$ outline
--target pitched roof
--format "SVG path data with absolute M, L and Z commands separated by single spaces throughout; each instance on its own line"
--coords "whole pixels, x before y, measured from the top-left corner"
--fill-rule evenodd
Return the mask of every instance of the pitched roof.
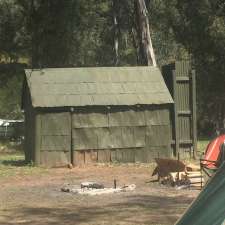
M 25 70 L 28 86 L 30 90 L 32 103 L 33 107 L 51 107 L 74 106 L 107 105 L 123 105 L 152 104 L 160 104 L 173 103 L 171 96 L 165 84 L 159 69 L 154 67 L 97 67 L 95 68 L 56 68 L 37 70 Z

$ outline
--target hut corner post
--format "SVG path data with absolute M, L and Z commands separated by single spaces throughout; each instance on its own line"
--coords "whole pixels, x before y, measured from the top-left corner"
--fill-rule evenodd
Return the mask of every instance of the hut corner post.
M 35 115 L 35 138 L 36 136 L 35 141 L 35 149 L 34 160 L 34 164 L 35 166 L 39 166 L 40 164 L 40 154 L 41 138 L 41 115 L 36 112 Z
M 177 101 L 177 93 L 176 76 L 176 71 L 174 70 L 172 71 L 173 79 L 173 89 L 174 105 L 174 119 L 175 127 L 174 131 L 175 133 L 175 156 L 178 156 L 180 154 L 179 147 L 179 140 L 178 123 L 178 122 L 177 103 L 176 105 Z
M 194 160 L 196 158 L 197 144 L 197 125 L 196 106 L 196 75 L 195 70 L 192 69 L 191 72 L 191 82 L 192 104 L 192 133 L 193 149 L 193 156 Z

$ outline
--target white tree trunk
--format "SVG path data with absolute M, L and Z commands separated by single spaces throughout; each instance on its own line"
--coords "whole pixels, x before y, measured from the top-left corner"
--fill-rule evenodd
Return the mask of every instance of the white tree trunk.
M 157 66 L 156 60 L 152 43 L 151 38 L 149 22 L 148 15 L 148 11 L 146 7 L 145 0 L 135 0 L 136 2 L 136 12 L 138 23 L 138 30 L 140 41 L 140 52 L 142 59 L 143 63 L 148 65 L 149 66 Z
M 114 62 L 116 66 L 119 64 L 119 27 L 117 14 L 118 12 L 117 13 L 118 7 L 118 0 L 112 0 L 113 8 L 113 16 L 114 32 L 114 49 L 115 57 Z

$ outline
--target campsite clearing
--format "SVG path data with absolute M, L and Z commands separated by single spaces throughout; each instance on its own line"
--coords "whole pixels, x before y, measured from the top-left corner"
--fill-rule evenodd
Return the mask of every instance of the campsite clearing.
M 0 176 L 0 224 L 9 225 L 26 225 L 30 224 L 35 225 L 59 225 L 64 224 L 68 225 L 81 224 L 119 224 L 126 225 L 131 224 L 172 225 L 181 215 L 199 192 L 191 190 L 177 190 L 174 188 L 163 186 L 156 183 L 150 183 L 151 175 L 154 165 L 135 164 L 115 164 L 111 165 L 107 164 L 95 166 L 77 167 L 70 169 L 65 168 L 55 169 L 47 169 L 24 166 L 22 162 L 18 164 L 18 158 L 22 161 L 22 156 L 18 157 L 5 155 L 3 160 L 3 156 L 1 156 L 0 164 L 0 171 L 8 171 L 8 173 Z M 136 191 L 97 196 L 84 196 L 61 192 L 60 188 L 67 183 L 79 185 L 82 181 L 94 181 L 102 183 L 107 187 L 113 187 L 113 182 L 115 178 L 118 185 L 122 185 L 132 183 L 136 184 Z

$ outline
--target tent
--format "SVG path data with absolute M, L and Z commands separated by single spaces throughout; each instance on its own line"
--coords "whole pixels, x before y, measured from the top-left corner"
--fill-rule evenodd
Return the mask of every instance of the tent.
M 217 172 L 211 179 L 191 205 L 181 218 L 175 225 L 225 225 L 225 164 L 224 162 Z

